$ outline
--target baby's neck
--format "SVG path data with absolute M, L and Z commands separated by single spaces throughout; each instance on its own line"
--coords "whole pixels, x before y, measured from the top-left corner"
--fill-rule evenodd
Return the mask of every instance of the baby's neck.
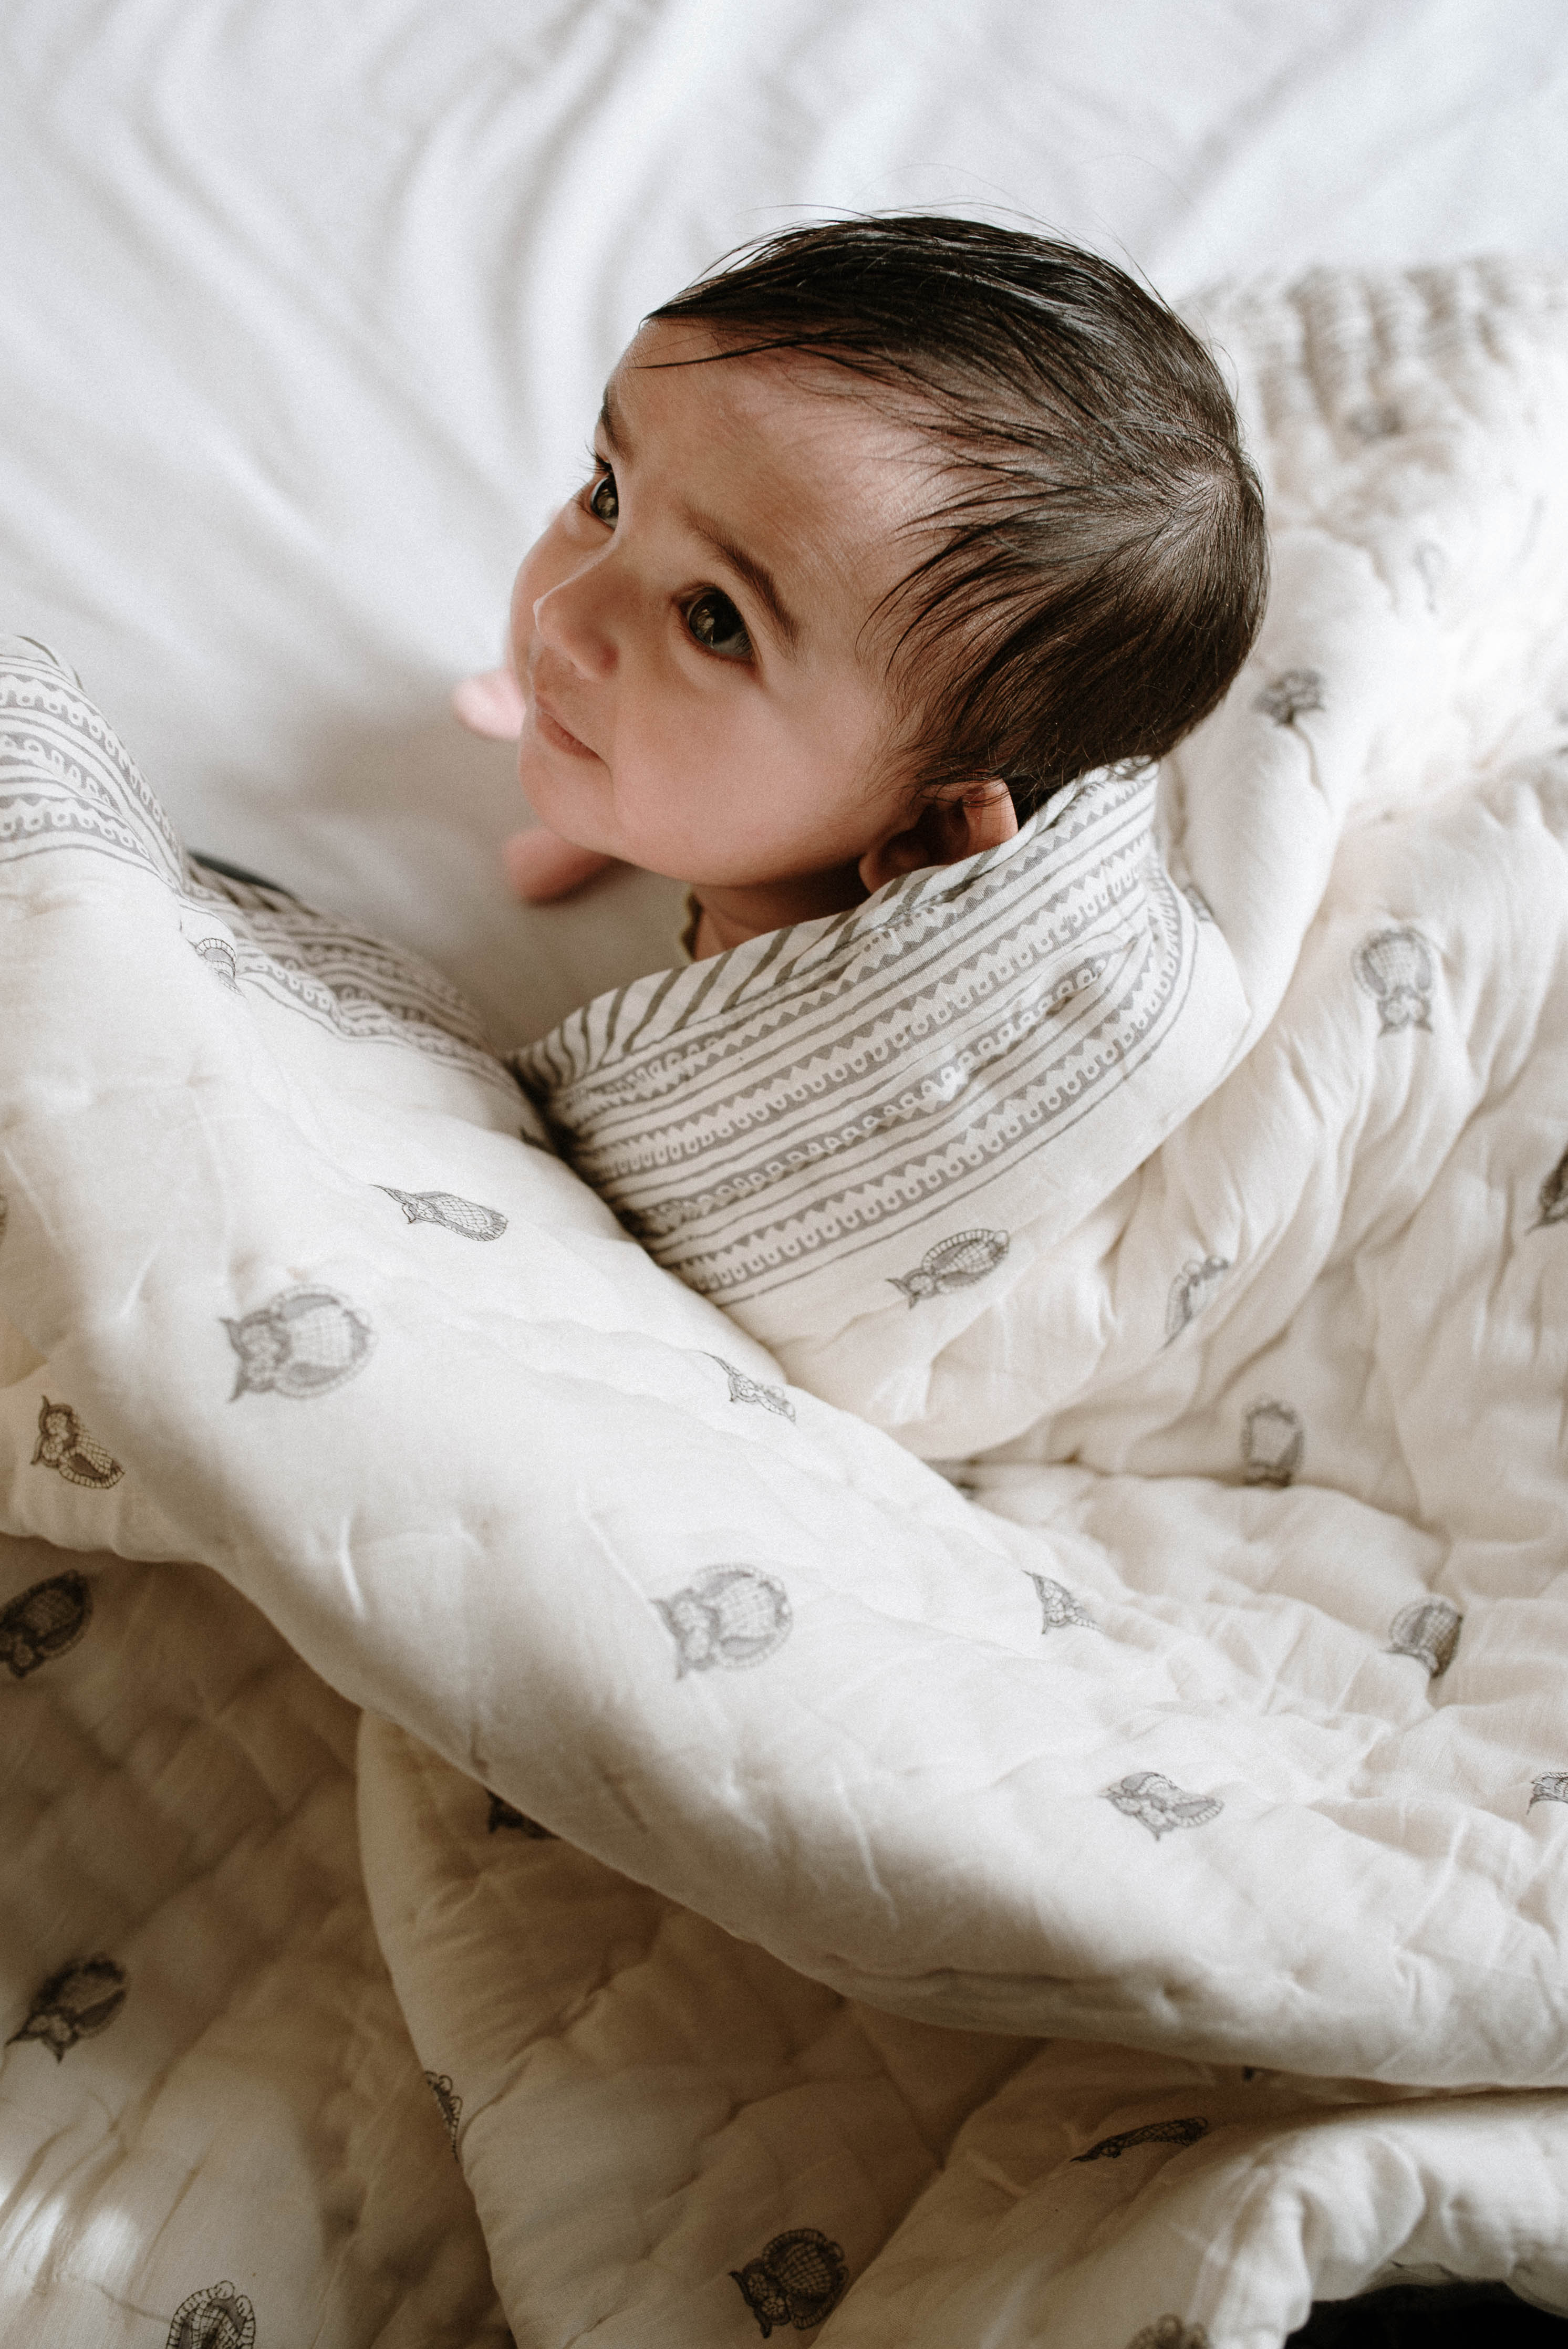
M 864 901 L 867 894 L 855 865 L 849 864 L 823 873 L 752 886 L 693 885 L 691 895 L 701 909 L 693 941 L 693 959 L 705 959 L 771 931 L 849 909 Z

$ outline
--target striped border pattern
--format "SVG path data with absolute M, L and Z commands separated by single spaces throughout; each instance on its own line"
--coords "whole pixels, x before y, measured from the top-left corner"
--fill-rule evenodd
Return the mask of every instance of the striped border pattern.
M 1086 1115 L 1170 1034 L 1192 983 L 1197 920 L 1158 860 L 1151 834 L 1156 775 L 1147 769 L 1091 776 L 1002 847 L 956 866 L 907 876 L 854 912 L 772 934 L 691 968 L 662 974 L 597 999 L 513 1062 L 571 1164 L 660 1263 L 719 1304 L 739 1306 L 916 1232 L 934 1213 L 948 1216 Z
M 173 889 L 184 886 L 187 875 L 181 843 L 134 762 L 69 671 L 44 647 L 28 638 L 0 638 L 0 862 L 58 848 L 84 847 L 151 871 Z
M 191 912 L 223 922 L 232 939 L 236 980 L 343 1039 L 400 1042 L 512 1092 L 515 1083 L 491 1050 L 476 1016 L 450 982 L 418 958 L 278 892 L 192 869 L 161 807 L 115 733 L 57 657 L 31 638 L 0 638 L 0 866 L 48 851 L 85 851 L 151 872 Z

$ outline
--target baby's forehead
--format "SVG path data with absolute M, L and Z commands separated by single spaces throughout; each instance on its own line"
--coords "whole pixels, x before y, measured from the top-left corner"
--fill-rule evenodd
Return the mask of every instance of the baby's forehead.
M 883 388 L 816 355 L 738 347 L 685 322 L 655 321 L 636 336 L 608 379 L 602 419 L 610 450 L 630 463 L 653 462 L 665 475 L 662 486 L 711 517 L 716 504 L 730 534 L 749 531 L 765 540 L 774 556 L 814 579 L 836 581 L 870 608 L 894 591 L 919 558 L 919 525 L 930 512 L 941 456 L 931 438 Z

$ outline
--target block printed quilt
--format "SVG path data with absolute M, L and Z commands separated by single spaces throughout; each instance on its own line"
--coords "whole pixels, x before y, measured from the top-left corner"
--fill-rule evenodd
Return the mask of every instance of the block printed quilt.
M 1224 707 L 1158 775 L 1091 776 L 1003 850 L 594 1004 L 508 1063 L 441 978 L 286 896 L 192 864 L 110 727 L 50 652 L 18 638 L 0 666 L 0 1700 L 7 1723 L 0 2292 L 7 2341 L 213 2349 L 437 2342 L 707 2349 L 780 2333 L 846 2349 L 1272 2349 L 1318 2300 L 1389 2282 L 1487 2277 L 1568 2312 L 1568 290 L 1552 272 L 1501 264 L 1243 287 L 1202 312 L 1236 378 L 1274 517 L 1274 587 L 1261 644 Z

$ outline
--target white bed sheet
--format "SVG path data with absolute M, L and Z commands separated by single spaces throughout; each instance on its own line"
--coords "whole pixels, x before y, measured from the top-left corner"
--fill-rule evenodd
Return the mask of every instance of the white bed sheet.
M 0 624 L 46 637 L 73 661 L 163 788 L 185 835 L 422 947 L 470 990 L 506 1041 L 539 1033 L 575 1000 L 668 958 L 678 891 L 627 874 L 568 907 L 524 913 L 507 898 L 495 850 L 520 816 L 507 751 L 464 739 L 445 714 L 450 683 L 495 657 L 511 571 L 540 518 L 572 485 L 603 376 L 641 314 L 731 244 L 816 209 L 929 205 L 1017 212 L 1127 258 L 1176 296 L 1223 273 L 1449 256 L 1484 249 L 1568 252 L 1568 16 L 1548 0 L 777 0 L 748 11 L 698 0 L 9 0 L 0 15 Z

